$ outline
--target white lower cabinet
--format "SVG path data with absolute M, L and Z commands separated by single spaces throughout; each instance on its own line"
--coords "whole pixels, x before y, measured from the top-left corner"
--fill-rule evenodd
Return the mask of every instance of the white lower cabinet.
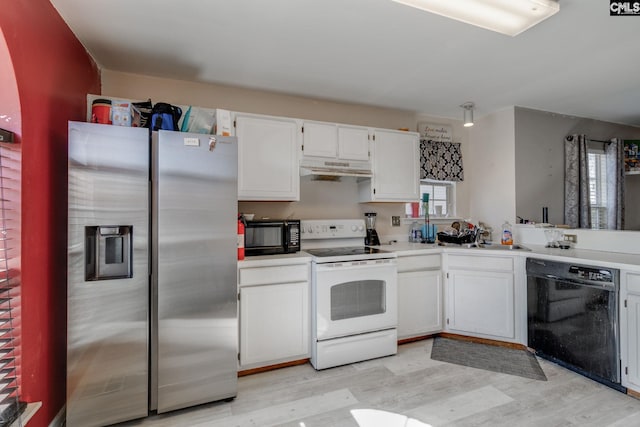
M 622 370 L 622 385 L 628 388 L 640 393 L 640 273 L 621 273 L 621 307 L 620 311 L 621 327 L 621 348 Z
M 448 255 L 447 260 L 448 267 L 446 277 L 446 297 L 447 301 L 446 328 L 450 332 L 492 339 L 501 339 L 511 341 L 515 339 L 515 309 L 513 257 Z
M 308 358 L 310 354 L 310 285 L 309 281 L 310 265 L 306 264 L 272 267 L 240 268 L 239 272 L 240 348 L 240 370 L 249 369 Z
M 406 256 L 399 255 L 398 260 L 398 339 L 404 339 L 417 337 L 442 331 L 443 320 L 442 305 L 442 276 L 440 268 L 440 255 L 432 255 Z

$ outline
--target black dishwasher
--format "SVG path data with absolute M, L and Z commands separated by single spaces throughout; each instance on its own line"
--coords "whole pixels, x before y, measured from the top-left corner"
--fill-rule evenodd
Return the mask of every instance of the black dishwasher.
M 615 269 L 573 264 L 529 258 L 526 265 L 527 275 L 527 298 L 528 346 L 535 350 L 536 354 L 613 388 L 622 391 L 627 390 L 620 385 L 620 359 L 618 313 L 619 271 Z

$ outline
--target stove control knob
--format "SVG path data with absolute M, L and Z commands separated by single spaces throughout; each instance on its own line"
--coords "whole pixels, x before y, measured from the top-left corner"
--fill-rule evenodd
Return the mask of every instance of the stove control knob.
M 356 230 L 357 232 L 358 227 L 356 225 L 352 225 L 351 228 L 351 230 L 355 232 Z
M 358 229 L 359 231 L 363 231 L 364 229 L 364 227 L 363 226 L 359 226 Z
M 313 229 L 310 225 L 307 230 L 308 233 L 313 233 Z

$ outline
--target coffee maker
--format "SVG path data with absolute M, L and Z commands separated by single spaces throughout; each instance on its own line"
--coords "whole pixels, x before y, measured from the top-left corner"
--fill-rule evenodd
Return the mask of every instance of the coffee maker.
M 380 245 L 379 237 L 375 229 L 376 215 L 378 215 L 374 212 L 368 212 L 364 214 L 365 216 L 366 229 L 365 246 L 375 246 Z

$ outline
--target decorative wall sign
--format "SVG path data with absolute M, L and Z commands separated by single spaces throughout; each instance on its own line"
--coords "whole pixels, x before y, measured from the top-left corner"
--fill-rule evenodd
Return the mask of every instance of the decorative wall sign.
M 421 139 L 424 139 L 436 142 L 453 142 L 453 138 L 452 127 L 448 125 L 433 124 L 427 123 L 418 123 L 418 131 L 420 134 Z

